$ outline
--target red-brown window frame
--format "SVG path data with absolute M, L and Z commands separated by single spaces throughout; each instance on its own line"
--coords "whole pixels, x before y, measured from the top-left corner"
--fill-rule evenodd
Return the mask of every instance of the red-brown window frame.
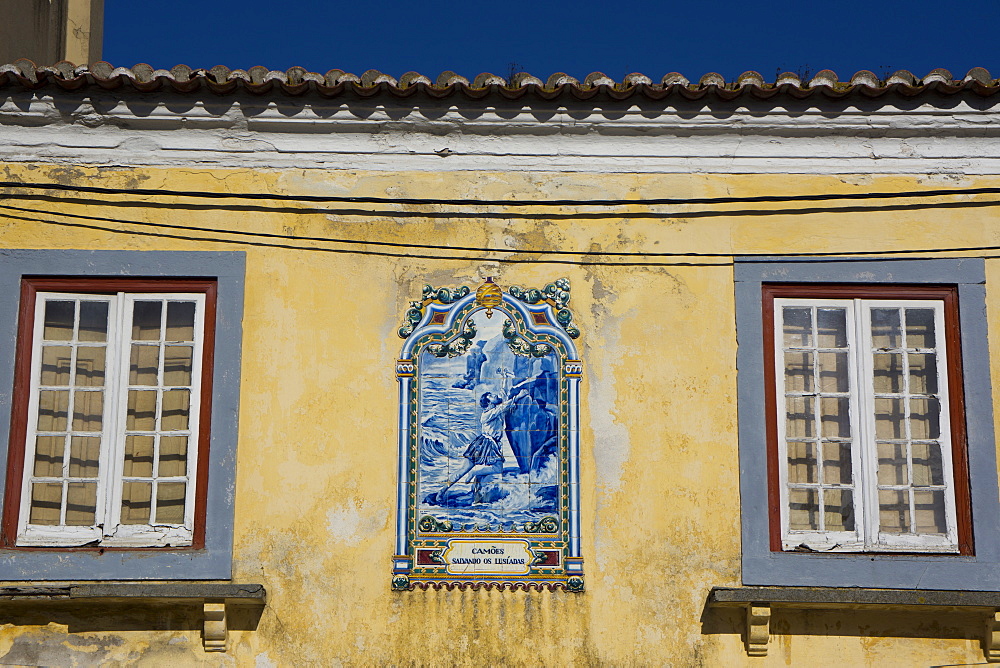
M 21 283 L 11 415 L 11 422 L 3 513 L 0 523 L 0 543 L 5 549 L 75 551 L 127 551 L 144 550 L 167 551 L 204 549 L 205 544 L 205 530 L 208 486 L 212 385 L 214 362 L 217 291 L 217 280 L 196 278 L 187 279 L 107 278 L 77 277 L 23 277 Z M 182 547 L 117 547 L 105 546 L 83 547 L 45 547 L 16 545 L 18 518 L 24 472 L 33 343 L 36 296 L 38 292 L 58 292 L 83 294 L 152 293 L 174 292 L 204 294 L 206 298 L 198 442 L 197 477 L 195 481 L 194 525 L 191 545 Z
M 959 315 L 958 287 L 945 285 L 799 284 L 766 284 L 762 286 L 762 302 L 767 461 L 769 534 L 771 552 L 782 552 L 780 486 L 780 469 L 778 435 L 778 405 L 776 389 L 775 362 L 774 303 L 775 298 L 918 300 L 922 299 L 944 301 L 945 343 L 947 355 L 953 478 L 959 555 L 974 555 L 968 463 Z M 877 553 L 858 551 L 863 555 Z

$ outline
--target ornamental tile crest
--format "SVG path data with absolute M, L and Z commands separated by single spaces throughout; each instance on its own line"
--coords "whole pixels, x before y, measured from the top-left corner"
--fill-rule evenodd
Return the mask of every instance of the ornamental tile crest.
M 583 561 L 580 553 L 578 397 L 583 368 L 573 341 L 581 335 L 569 308 L 570 284 L 564 277 L 540 288 L 500 287 L 490 278 L 476 289 L 425 286 L 420 300 L 411 302 L 398 333 L 405 340 L 396 367 L 400 402 L 397 536 L 392 585 L 395 590 L 434 587 L 561 588 L 583 592 Z

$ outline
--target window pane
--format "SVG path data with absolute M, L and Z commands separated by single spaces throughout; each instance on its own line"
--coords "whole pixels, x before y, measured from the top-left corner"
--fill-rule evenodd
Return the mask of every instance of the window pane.
M 914 496 L 915 526 L 913 530 L 917 533 L 930 533 L 943 534 L 947 532 L 945 514 L 945 502 L 943 490 L 914 490 Z
M 36 436 L 35 459 L 33 471 L 33 475 L 37 477 L 61 477 L 63 463 L 65 440 L 64 436 Z
M 937 398 L 910 398 L 911 435 L 912 439 L 936 439 L 940 437 L 940 407 Z
M 160 340 L 161 313 L 162 302 L 156 301 L 135 301 L 133 308 L 132 339 L 136 341 L 153 340 Z
M 169 302 L 167 309 L 167 324 L 166 341 L 194 341 L 195 302 Z
M 160 441 L 158 475 L 162 477 L 173 476 L 184 476 L 187 472 L 187 436 L 161 436 Z
M 151 482 L 124 482 L 123 486 L 121 520 L 121 524 L 149 524 L 151 501 Z
M 921 486 L 936 485 L 944 485 L 944 478 L 942 456 L 940 445 L 936 443 L 914 443 L 911 447 L 911 454 L 913 473 L 913 484 Z
M 815 443 L 789 442 L 787 446 L 788 458 L 788 483 L 815 483 L 817 479 L 817 469 L 815 449 Z
M 879 490 L 879 507 L 880 531 L 887 533 L 909 533 L 910 518 L 908 492 L 896 490 Z
M 60 516 L 62 496 L 62 483 L 33 483 L 32 488 L 29 524 L 55 526 L 60 524 Z
M 160 348 L 156 345 L 141 345 L 133 344 L 131 349 L 129 381 L 130 385 L 147 386 L 158 386 L 158 372 Z
M 853 497 L 851 490 L 827 489 L 824 492 L 824 511 L 825 531 L 855 531 Z
M 819 530 L 819 508 L 816 489 L 802 489 L 790 488 L 788 492 L 789 506 L 789 528 L 793 530 Z
M 821 397 L 820 403 L 823 438 L 851 438 L 851 431 L 849 405 L 849 397 Z
M 904 371 L 902 353 L 874 353 L 873 358 L 874 392 L 879 393 L 903 393 L 903 377 Z
M 161 418 L 161 430 L 166 431 L 184 430 L 188 428 L 188 423 L 190 396 L 190 390 L 172 390 L 163 392 L 163 410 Z
M 80 478 L 97 477 L 99 470 L 100 447 L 101 441 L 100 437 L 72 436 L 70 450 L 69 477 Z
M 164 386 L 190 386 L 193 358 L 193 348 L 189 346 L 167 346 L 164 350 Z
M 785 347 L 812 347 L 812 324 L 810 308 L 799 308 L 783 307 L 783 334 Z
M 68 386 L 70 381 L 70 371 L 72 348 L 68 346 L 43 346 L 42 351 L 40 382 L 41 386 Z
M 813 354 L 809 352 L 785 352 L 785 392 L 813 392 Z
M 818 354 L 819 362 L 820 392 L 831 392 L 844 393 L 849 391 L 849 380 L 848 357 L 847 353 L 822 352 Z
M 80 321 L 78 341 L 95 341 L 102 342 L 107 340 L 108 302 L 80 301 Z
M 101 431 L 103 414 L 103 391 L 76 391 L 74 394 L 73 431 L 96 432 Z
M 65 524 L 69 526 L 91 526 L 95 525 L 96 505 L 96 492 L 97 484 L 93 482 L 82 483 L 70 482 L 67 486 L 67 503 Z
M 847 348 L 846 311 L 842 308 L 817 308 L 817 320 L 818 348 Z
M 69 391 L 54 391 L 44 390 L 39 392 L 39 402 L 37 427 L 39 431 L 66 431 L 68 418 Z
M 823 483 L 828 484 L 837 484 L 850 485 L 852 481 L 851 443 L 827 442 L 822 444 L 823 454 Z
M 936 394 L 938 390 L 937 357 L 934 353 L 908 353 L 910 384 L 909 390 L 911 394 Z
M 156 390 L 129 390 L 126 428 L 131 431 L 155 431 L 156 401 Z
M 905 309 L 907 348 L 936 348 L 936 341 L 934 326 L 934 309 L 909 308 Z
M 154 444 L 154 437 L 147 435 L 127 435 L 126 440 L 123 473 L 125 477 L 151 477 L 153 468 Z
M 43 339 L 51 341 L 67 341 L 72 340 L 75 314 L 75 302 L 69 301 L 46 301 L 43 332 Z
M 105 347 L 91 346 L 79 346 L 77 350 L 77 357 L 75 385 L 81 387 L 100 387 L 104 385 L 105 379 L 105 357 L 106 351 Z
M 877 443 L 878 457 L 878 485 L 909 485 L 907 468 L 906 445 L 897 443 Z
M 876 398 L 874 402 L 875 406 L 875 416 L 876 438 L 881 439 L 905 439 L 905 417 L 902 398 Z
M 166 483 L 162 482 L 157 484 L 157 499 L 156 522 L 161 523 L 182 524 L 184 520 L 184 507 L 186 487 L 185 482 L 172 482 Z
M 871 308 L 871 328 L 874 348 L 899 348 L 902 341 L 901 335 L 900 314 L 898 309 Z
M 786 436 L 790 438 L 809 438 L 815 436 L 813 398 L 809 397 L 786 397 L 787 410 L 786 429 Z

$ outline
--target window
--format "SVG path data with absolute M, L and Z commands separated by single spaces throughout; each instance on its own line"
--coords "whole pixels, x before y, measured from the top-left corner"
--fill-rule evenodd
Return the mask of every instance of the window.
M 777 473 L 776 494 L 780 513 L 780 547 L 784 550 L 916 552 L 969 552 L 968 521 L 960 373 L 954 288 L 918 288 L 812 287 L 764 286 L 764 312 L 773 319 L 769 330 L 772 362 L 767 383 L 774 383 L 776 401 L 768 410 L 775 438 L 769 445 Z
M 980 258 L 904 259 L 738 257 L 734 267 L 736 321 L 742 583 L 749 586 L 859 587 L 972 590 L 990 588 L 1000 567 L 1000 486 L 998 482 L 988 324 L 986 263 Z M 785 339 L 785 307 L 789 309 L 789 338 Z
M 211 380 L 211 339 L 213 334 L 215 282 L 46 280 L 24 280 L 22 288 L 22 321 L 19 334 L 18 386 L 28 389 L 16 397 L 13 448 L 24 455 L 10 467 L 9 490 L 20 490 L 20 502 L 7 503 L 5 524 L 7 542 L 22 546 L 176 547 L 195 545 L 199 495 L 199 462 L 208 451 L 206 422 Z

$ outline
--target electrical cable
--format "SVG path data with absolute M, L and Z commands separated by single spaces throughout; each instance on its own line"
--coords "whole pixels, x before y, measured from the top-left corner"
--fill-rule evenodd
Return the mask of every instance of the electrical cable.
M 199 198 L 291 201 L 310 202 L 464 206 L 470 205 L 481 206 L 539 207 L 598 206 L 607 207 L 705 204 L 776 203 L 803 201 L 821 201 L 910 198 L 965 195 L 1000 194 L 1000 188 L 994 187 L 863 193 L 833 193 L 802 195 L 690 198 L 615 199 L 495 200 L 468 198 L 451 199 L 435 198 L 403 198 L 356 196 L 289 195 L 271 193 L 237 193 L 156 189 L 117 188 L 49 183 L 0 181 L 0 187 L 115 195 L 162 196 Z

